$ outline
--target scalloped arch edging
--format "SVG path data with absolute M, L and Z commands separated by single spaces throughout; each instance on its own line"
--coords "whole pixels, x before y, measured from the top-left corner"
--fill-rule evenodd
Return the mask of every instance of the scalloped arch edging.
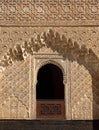
M 7 66 L 11 65 L 16 61 L 18 61 L 25 60 L 28 54 L 34 55 L 33 54 L 33 52 L 38 52 L 40 48 L 44 47 L 45 46 L 52 49 L 53 51 L 57 51 L 59 54 L 63 56 L 63 60 L 64 59 L 68 58 L 69 60 L 74 61 L 74 60 L 78 62 L 79 64 L 83 64 L 89 71 L 93 68 L 93 64 L 95 67 L 96 68 L 90 73 L 97 73 L 97 70 L 98 70 L 98 76 L 99 74 L 99 70 L 97 69 L 99 66 L 99 60 L 98 58 L 92 50 L 93 49 L 86 49 L 88 48 L 84 45 L 80 46 L 79 45 L 76 41 L 73 42 L 71 38 L 67 39 L 65 35 L 62 35 L 57 32 L 56 32 L 51 29 L 50 29 L 46 32 L 42 32 L 41 34 L 37 34 L 28 41 L 24 41 L 24 43 L 22 45 L 18 44 L 15 45 L 14 48 L 9 48 L 8 52 L 3 57 L 1 61 L 0 62 L 0 70 L 4 71 L 6 67 L 7 69 Z M 92 62 L 91 66 L 90 64 L 89 66 L 89 62 Z M 95 65 L 98 64 L 98 66 Z

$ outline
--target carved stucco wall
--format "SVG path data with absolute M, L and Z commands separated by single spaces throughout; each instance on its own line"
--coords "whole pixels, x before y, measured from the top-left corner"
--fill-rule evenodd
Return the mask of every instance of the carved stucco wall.
M 45 30 L 45 32 L 49 29 L 47 28 L 51 28 L 56 31 L 60 33 L 61 34 L 65 34 L 66 38 L 70 38 L 74 41 L 75 41 L 81 46 L 83 44 L 84 44 L 88 47 L 86 48 L 92 48 L 96 55 L 99 57 L 99 45 L 98 43 L 99 39 L 98 34 L 99 36 L 99 28 L 98 26 L 96 27 L 0 27 L 0 56 L 5 54 L 4 53 L 8 50 L 6 49 L 8 49 L 18 43 L 21 44 L 26 40 L 28 40 L 35 35 L 35 34 L 44 32 Z
M 27 57 L 25 61 L 19 61 L 8 67 L 6 69 L 0 76 L 0 88 L 1 86 L 0 93 L 0 105 L 1 109 L 0 114 L 0 118 L 30 118 L 29 113 L 29 101 L 30 103 L 29 96 L 29 62 L 31 60 Z M 71 92 L 70 96 L 71 98 L 70 102 L 71 104 L 71 111 L 70 116 L 71 114 L 71 119 L 94 119 L 92 118 L 98 119 L 99 117 L 98 113 L 99 109 L 99 100 L 98 91 L 99 91 L 97 87 L 98 85 L 98 80 L 93 79 L 93 78 L 91 74 L 88 70 L 85 64 L 86 63 L 80 64 L 76 62 L 78 61 L 73 61 L 69 60 L 70 64 L 71 64 L 69 73 L 71 73 L 70 79 L 71 83 L 70 82 Z M 21 45 L 25 40 L 28 40 L 36 34 L 41 34 L 44 30 L 45 32 L 49 29 L 46 27 L 41 27 L 43 28 L 37 27 L 1 27 L 0 30 L 0 57 L 2 60 L 2 56 L 6 54 L 7 50 L 11 47 L 12 49 L 17 43 Z M 70 37 L 74 43 L 75 40 L 78 44 L 80 46 L 84 44 L 89 49 L 90 47 L 98 58 L 99 56 L 99 46 L 98 42 L 99 40 L 98 36 L 99 34 L 99 27 L 55 27 L 51 27 L 53 30 L 59 32 L 60 36 L 62 34 L 64 34 L 68 40 Z M 89 67 L 90 69 L 90 64 L 95 61 L 93 61 L 89 63 Z
M 90 74 L 86 68 L 82 65 L 80 65 L 76 62 L 72 62 L 74 63 L 71 63 L 71 98 L 72 114 L 72 118 L 75 119 L 92 119 L 93 117 L 93 101 L 92 86 L 93 88 L 92 83 L 92 78 Z
M 18 0 L 20 1 L 14 0 L 7 0 L 5 1 L 0 1 L 0 25 L 7 26 L 11 26 L 15 25 L 22 26 L 56 26 L 54 25 L 62 26 L 83 25 L 99 25 L 99 0 L 52 0 Z
M 27 118 L 29 117 L 29 60 L 27 57 L 27 60 L 22 62 L 18 62 L 12 66 L 9 66 L 2 74 L 0 78 L 0 118 L 2 119 L 6 119 Z

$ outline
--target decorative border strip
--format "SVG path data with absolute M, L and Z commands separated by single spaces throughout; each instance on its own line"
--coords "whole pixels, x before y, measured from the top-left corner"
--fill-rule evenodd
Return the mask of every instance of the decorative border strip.
M 72 26 L 89 25 L 99 25 L 99 0 L 5 0 L 0 2 L 0 25 L 3 26 Z

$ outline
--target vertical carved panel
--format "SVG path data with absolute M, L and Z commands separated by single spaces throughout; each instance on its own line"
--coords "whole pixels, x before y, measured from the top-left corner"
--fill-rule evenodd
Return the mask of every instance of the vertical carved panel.
M 92 86 L 92 79 L 90 74 L 86 68 L 84 66 L 80 65 L 76 62 L 73 62 L 71 65 L 71 97 L 72 113 L 72 119 L 92 119 L 93 117 L 93 101 Z
M 1 107 L 0 112 L 0 118 L 11 118 L 9 119 L 23 118 L 21 119 L 28 118 L 29 116 L 29 59 L 28 59 L 25 61 L 18 62 L 12 66 L 9 66 L 4 73 L 0 80 L 0 109 Z

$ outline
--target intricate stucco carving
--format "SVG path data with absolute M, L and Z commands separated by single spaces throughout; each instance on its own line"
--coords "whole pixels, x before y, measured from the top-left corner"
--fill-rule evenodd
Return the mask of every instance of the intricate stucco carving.
M 64 60 L 68 58 L 70 65 L 71 63 L 71 70 L 68 70 L 67 74 L 68 73 L 75 75 L 72 80 L 71 82 L 71 75 L 69 75 L 70 84 L 70 86 L 72 81 L 73 83 L 71 90 L 72 89 L 71 97 L 72 99 L 71 100 L 76 102 L 73 104 L 71 104 L 72 108 L 72 119 L 78 119 L 80 115 L 77 116 L 77 107 L 79 111 L 79 114 L 80 114 L 84 113 L 83 109 L 80 113 L 80 111 L 84 106 L 84 110 L 89 110 L 88 111 L 87 113 L 89 117 L 89 118 L 85 117 L 82 116 L 82 119 L 90 119 L 89 111 L 93 109 L 93 118 L 99 118 L 99 115 L 96 114 L 99 109 L 99 88 L 98 90 L 99 83 L 98 78 L 99 80 L 99 59 L 93 51 L 92 49 L 88 48 L 83 44 L 79 44 L 78 41 L 76 42 L 70 38 L 66 38 L 66 35 L 62 35 L 62 33 L 58 33 L 57 31 L 52 31 L 54 30 L 50 29 L 46 32 L 45 32 L 33 35 L 31 39 L 20 44 L 20 43 L 9 49 L 5 56 L 1 60 L 0 64 L 1 70 L 6 68 L 13 68 L 9 72 L 7 76 L 11 76 L 9 74 L 13 69 L 14 71 L 13 65 L 16 65 L 16 63 L 21 63 L 16 61 L 20 61 L 24 63 L 26 58 L 29 54 L 33 55 L 38 52 L 39 54 L 39 50 L 44 47 L 49 48 L 50 48 L 55 52 L 57 51 L 58 54 L 62 55 Z M 20 83 L 20 88 L 18 90 L 18 87 L 14 88 L 15 92 L 14 94 L 14 98 L 11 97 L 12 101 L 16 100 L 16 106 L 18 101 L 20 105 L 22 105 L 26 112 L 27 113 L 26 117 L 28 117 L 29 109 L 28 102 L 27 100 L 27 103 L 25 97 L 28 100 L 28 97 L 24 95 L 28 94 L 28 87 L 25 92 L 24 90 L 23 92 L 23 97 L 21 94 L 21 88 L 25 90 L 23 85 L 22 84 L 24 80 L 24 78 L 21 74 L 19 75 L 23 77 L 21 81 L 19 80 L 19 76 L 17 75 L 12 79 L 14 79 L 13 83 L 12 80 L 8 81 L 9 77 L 8 80 L 7 77 L 1 82 L 2 86 L 6 86 L 6 90 L 5 92 L 7 92 L 8 84 L 9 82 L 9 87 L 14 85 L 16 83 L 15 87 L 16 86 L 17 86 L 18 79 Z M 78 67 L 74 67 L 74 63 L 72 67 L 72 63 L 74 62 L 76 61 L 79 66 L 84 66 L 85 70 L 81 68 L 80 72 L 78 72 Z M 79 81 L 75 81 L 77 75 L 79 75 L 80 76 L 81 84 L 82 85 L 78 84 Z M 10 93 L 6 93 L 9 94 L 9 95 L 5 96 L 7 100 L 5 104 L 8 104 L 10 100 L 7 98 L 9 97 Z M 94 105 L 95 104 L 92 109 L 88 109 L 88 108 L 93 101 Z M 16 110 L 13 103 L 12 110 L 12 112 L 14 116 L 15 114 L 13 113 L 14 109 L 16 112 Z M 83 104 L 85 103 L 83 99 L 85 99 L 86 103 L 88 103 L 88 107 L 86 107 Z M 83 83 L 82 79 L 86 78 L 87 80 L 88 78 L 88 82 L 87 81 Z M 91 85 L 90 83 L 92 83 L 92 88 L 90 87 L 88 91 L 87 92 L 87 87 Z M 26 65 L 21 67 L 19 69 L 26 68 L 25 66 L 28 66 L 28 62 Z M 1 97 L 3 97 L 3 96 L 5 88 L 1 93 Z M 3 111 L 3 107 L 4 103 L 2 102 L 1 107 Z M 84 88 L 85 89 L 81 89 L 80 85 L 84 86 Z M 27 72 L 30 70 L 27 70 L 25 74 L 27 76 Z M 93 97 L 92 97 L 91 93 L 92 95 L 91 89 L 93 92 Z M 76 68 L 76 71 L 72 68 Z M 73 95 L 76 98 L 72 98 Z M 81 73 L 84 71 L 86 73 Z M 22 100 L 21 96 L 24 98 Z M 7 81 L 5 83 L 6 78 L 7 80 Z M 76 85 L 73 84 L 76 82 Z M 79 91 L 79 94 L 76 93 Z M 3 72 L 6 73 L 6 71 Z M 88 83 L 90 84 L 86 85 Z M 15 95 L 19 94 L 18 95 L 18 96 Z M 78 97 L 81 96 L 81 98 Z M 16 75 L 16 70 L 15 73 Z M 27 77 L 25 78 L 28 79 Z M 26 81 L 25 84 L 26 86 Z M 75 89 L 73 88 L 76 87 Z M 89 97 L 90 94 L 90 99 Z M 16 114 L 17 116 L 17 111 Z
M 32 37 L 37 33 L 41 34 L 42 32 L 42 30 L 46 32 L 49 29 L 46 27 L 41 27 L 43 28 L 39 27 L 1 27 L 0 32 L 0 60 L 2 56 L 6 54 L 5 53 L 9 48 L 13 48 L 16 43 L 21 44 L 25 41 L 29 41 L 27 40 Z M 73 42 L 74 41 L 78 41 L 76 42 L 81 46 L 83 44 L 84 44 L 88 47 L 86 48 L 92 48 L 92 49 L 94 52 L 98 57 L 99 59 L 99 43 L 98 45 L 99 38 L 98 33 L 99 35 L 99 27 L 51 27 L 52 30 L 53 28 L 53 30 L 65 35 L 67 39 L 71 38 Z
M 16 1 L 10 0 L 12 1 L 7 0 L 2 2 L 0 2 L 0 25 L 4 25 L 6 26 L 10 25 L 27 26 L 43 26 L 41 25 L 48 26 L 58 26 L 78 25 L 99 25 L 99 1 L 97 0 L 75 0 L 52 0 L 54 1 L 48 0 L 41 0 L 37 1 L 33 0 L 24 0 Z
M 19 62 L 18 62 L 12 66 L 9 66 L 4 72 L 1 78 L 0 79 L 0 118 L 6 118 L 4 119 L 8 118 L 12 119 L 17 118 L 21 119 L 22 118 L 28 118 L 29 116 L 29 59 L 26 59 L 28 60 L 21 62 L 23 61 Z
M 75 119 L 81 119 L 85 120 L 86 119 L 93 119 L 93 111 L 92 113 L 93 109 L 92 107 L 93 105 L 93 99 L 92 88 L 93 90 L 92 78 L 88 71 L 84 66 L 80 65 L 75 61 L 73 63 L 72 61 L 71 68 L 71 97 L 72 113 L 72 118 Z
M 41 33 L 43 34 L 37 34 L 32 37 L 29 41 L 26 41 L 22 44 L 18 44 L 13 47 L 15 48 L 10 48 L 5 56 L 4 55 L 0 63 L 1 68 L 3 68 L 7 67 L 7 66 L 12 64 L 16 61 L 24 60 L 27 56 L 29 54 L 33 55 L 34 52 L 38 52 L 40 49 L 41 48 L 45 46 L 48 48 L 50 47 L 53 51 L 56 51 L 63 56 L 64 59 L 68 58 L 68 59 L 72 61 L 75 60 L 79 62 L 79 64 L 85 64 L 85 65 L 89 70 L 94 64 L 95 68 L 93 72 L 90 73 L 92 73 L 99 74 L 98 65 L 99 67 L 99 60 L 97 56 L 96 56 L 92 50 L 93 49 L 86 49 L 88 48 L 84 45 L 79 46 L 79 44 L 75 41 L 73 42 L 71 38 L 67 39 L 65 35 L 61 35 L 57 32 L 55 32 L 51 29 L 50 29 L 46 32 Z M 90 62 L 90 67 L 88 67 Z

